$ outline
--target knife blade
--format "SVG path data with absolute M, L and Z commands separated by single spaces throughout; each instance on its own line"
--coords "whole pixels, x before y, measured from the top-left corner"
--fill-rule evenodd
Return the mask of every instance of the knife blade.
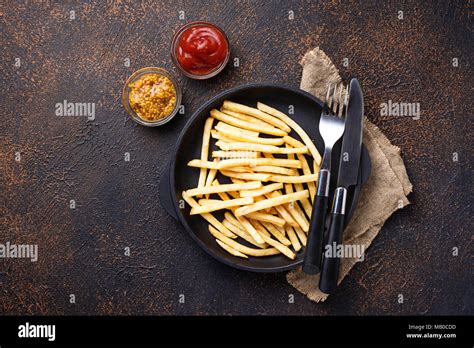
M 352 79 L 350 85 L 350 99 L 346 121 L 345 132 L 343 138 L 339 168 L 337 186 L 347 188 L 352 185 L 356 185 L 358 177 L 361 153 L 362 139 L 364 102 L 362 92 L 360 85 L 356 79 Z
M 339 276 L 339 272 L 340 258 L 337 252 L 338 246 L 342 244 L 342 237 L 344 228 L 347 191 L 349 186 L 356 185 L 358 178 L 360 162 L 362 142 L 363 124 L 364 104 L 362 91 L 359 83 L 356 79 L 352 79 L 350 83 L 350 88 L 349 105 L 345 122 L 346 126 L 342 145 L 338 177 L 338 183 L 334 196 L 327 242 L 323 253 L 323 257 L 319 287 L 322 292 L 329 294 L 336 289 Z

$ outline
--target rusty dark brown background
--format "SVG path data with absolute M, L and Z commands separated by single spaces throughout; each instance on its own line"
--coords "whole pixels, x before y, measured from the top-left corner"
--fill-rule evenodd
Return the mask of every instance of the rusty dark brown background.
M 39 262 L 24 260 L 0 260 L 0 313 L 5 314 L 316 314 L 472 314 L 472 177 L 472 5 L 467 2 L 317 2 L 257 1 L 235 2 L 112 2 L 20 3 L 2 0 L 0 8 L 2 59 L 1 221 L 0 242 L 39 244 Z M 298 86 L 301 73 L 300 58 L 316 45 L 322 47 L 340 68 L 343 78 L 359 77 L 366 97 L 366 113 L 401 150 L 414 188 L 409 206 L 390 217 L 368 252 L 367 259 L 352 270 L 336 294 L 320 305 L 309 301 L 286 282 L 284 274 L 251 274 L 222 265 L 200 250 L 181 226 L 162 210 L 158 196 L 158 184 L 180 130 L 199 105 L 220 91 L 243 83 L 268 81 Z M 147 66 L 163 66 L 180 78 L 187 113 L 158 129 L 148 129 L 132 122 L 121 107 L 120 94 L 125 79 L 136 69 Z M 228 67 L 217 77 L 207 81 L 193 81 L 180 76 L 168 57 L 171 37 L 179 27 L 190 20 L 209 20 L 224 28 L 232 44 L 232 58 L 240 58 L 240 67 Z M 380 117 L 379 104 L 386 101 L 421 102 L 421 119 Z M 55 103 L 64 101 L 96 103 L 96 119 L 55 116 Z M 71 198 L 77 202 L 76 210 L 68 209 Z M 124 256 L 124 247 L 131 247 L 131 257 Z M 76 295 L 76 304 L 69 304 L 69 294 Z M 295 304 L 288 303 L 288 294 L 295 294 Z M 131 162 L 124 162 L 124 152 L 131 154 Z M 185 305 L 178 302 L 179 294 L 185 294 Z M 451 255 L 454 247 L 459 247 L 459 257 Z M 14 161 L 16 151 L 21 153 L 21 162 Z M 349 67 L 341 65 L 344 57 L 349 58 Z M 186 20 L 178 19 L 180 10 L 185 12 Z M 459 60 L 459 67 L 452 67 L 453 57 Z M 294 20 L 287 19 L 289 10 L 294 11 Z M 15 58 L 21 58 L 21 67 L 15 67 Z M 125 67 L 124 58 L 130 58 L 131 67 Z M 402 294 L 406 302 L 398 304 L 398 295 Z M 69 19 L 70 11 L 75 11 L 75 20 Z M 459 154 L 458 162 L 453 161 L 453 153 Z M 397 19 L 401 9 L 405 19 Z

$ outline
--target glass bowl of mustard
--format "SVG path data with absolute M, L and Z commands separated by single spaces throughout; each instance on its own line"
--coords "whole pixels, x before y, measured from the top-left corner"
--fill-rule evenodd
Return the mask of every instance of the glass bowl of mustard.
M 134 72 L 127 80 L 124 86 L 122 94 L 122 102 L 125 109 L 132 119 L 138 123 L 145 126 L 153 127 L 162 125 L 168 122 L 176 115 L 181 104 L 182 93 L 178 84 L 174 78 L 164 69 L 155 67 L 147 67 Z

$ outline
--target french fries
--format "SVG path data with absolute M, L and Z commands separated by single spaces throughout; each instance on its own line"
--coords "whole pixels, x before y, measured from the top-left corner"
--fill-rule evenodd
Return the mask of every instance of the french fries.
M 214 119 L 210 117 L 206 120 L 205 124 L 202 139 L 201 160 L 206 161 L 208 160 L 208 156 L 210 139 L 210 133 L 214 120 Z M 201 188 L 205 186 L 206 178 L 206 174 L 207 170 L 205 168 L 201 168 L 198 183 L 198 188 Z
M 210 186 L 214 180 L 217 173 L 217 170 L 215 169 L 211 169 L 208 174 L 206 178 L 205 187 Z M 214 159 L 214 162 L 217 163 L 217 159 Z
M 244 217 L 240 217 L 236 218 L 231 214 L 227 212 L 226 214 L 225 212 L 225 218 L 236 226 L 238 227 L 242 227 L 258 244 L 264 244 L 264 242 L 252 224 Z
M 255 212 L 246 215 L 247 218 L 251 218 L 262 222 L 268 222 L 276 226 L 282 227 L 286 224 L 285 220 L 277 216 L 260 212 Z
M 260 132 L 248 130 L 233 126 L 224 122 L 218 122 L 216 126 L 215 125 L 215 129 L 224 134 L 228 135 L 229 137 L 242 136 L 242 135 L 247 137 L 258 138 Z
M 244 205 L 252 204 L 254 201 L 252 197 L 247 197 L 245 198 L 233 199 L 226 201 L 219 201 L 215 203 L 211 203 L 197 206 L 191 209 L 190 214 L 191 215 L 201 214 L 234 207 Z
M 227 124 L 220 121 L 216 126 L 213 132 L 222 136 L 226 138 L 220 140 L 229 142 L 236 141 L 245 142 L 278 146 L 284 144 L 284 138 L 266 138 L 258 137 L 258 132 L 250 132 Z
M 226 244 L 222 242 L 218 239 L 216 239 L 217 244 L 219 245 L 225 250 L 232 255 L 248 259 L 248 256 L 234 249 Z
M 278 228 L 277 228 L 271 224 L 266 222 L 262 222 L 262 225 L 281 243 L 286 246 L 292 245 L 291 244 L 291 242 L 286 238 L 284 234 L 279 231 Z
M 271 176 L 270 180 L 277 182 L 284 183 L 304 183 L 313 182 L 318 180 L 318 175 L 316 174 L 309 174 L 311 175 L 293 176 L 273 175 Z
M 296 175 L 297 173 L 295 169 L 291 169 L 275 166 L 254 166 L 250 167 L 251 170 L 257 172 L 262 172 L 279 174 L 284 175 Z
M 195 196 L 199 195 L 216 193 L 221 192 L 237 191 L 244 190 L 258 189 L 258 188 L 262 187 L 262 183 L 259 181 L 254 181 L 241 184 L 232 184 L 214 185 L 207 187 L 191 189 L 185 192 L 190 196 Z
M 231 159 L 227 159 L 216 162 L 205 161 L 196 159 L 192 160 L 188 162 L 188 166 L 201 168 L 222 170 L 224 169 L 241 166 L 279 166 L 293 168 L 301 168 L 301 163 L 297 160 L 282 159 L 262 158 L 233 158 Z
M 286 232 L 295 251 L 299 251 L 301 249 L 301 245 L 292 226 L 288 225 L 286 225 Z
M 182 197 L 191 206 L 190 215 L 200 215 L 209 222 L 208 228 L 220 249 L 232 255 L 241 258 L 273 256 L 280 254 L 292 260 L 296 258 L 297 253 L 306 245 L 312 206 L 321 158 L 311 139 L 297 123 L 285 114 L 262 103 L 258 103 L 256 108 L 226 100 L 220 109 L 213 109 L 205 123 L 200 156 L 187 162 L 189 167 L 199 168 L 199 179 L 196 187 L 183 191 Z M 309 166 L 313 162 L 313 171 Z
M 255 108 L 249 107 L 245 105 L 233 102 L 226 100 L 223 104 L 224 108 L 229 110 L 245 114 L 250 115 L 281 129 L 287 133 L 291 132 L 291 129 L 285 122 L 280 120 L 276 117 L 275 117 L 270 114 L 261 111 Z
M 274 247 L 286 256 L 292 260 L 296 259 L 296 255 L 287 247 L 277 241 L 266 236 L 262 234 L 262 238 L 263 238 L 265 242 Z M 298 248 L 297 252 L 299 250 Z
M 266 122 L 252 116 L 247 115 L 239 112 L 231 111 L 222 107 L 221 106 L 220 111 L 226 114 L 242 120 L 262 125 L 271 127 L 272 125 Z
M 240 192 L 240 196 L 243 197 L 255 197 L 267 194 L 272 192 L 283 188 L 283 184 L 279 183 L 273 183 L 275 184 L 270 184 L 257 189 L 251 190 L 241 190 Z
M 225 158 L 258 158 L 259 156 L 259 152 L 251 151 L 212 151 L 212 157 Z
M 322 158 L 315 146 L 305 131 L 293 120 L 282 112 L 258 101 L 257 105 L 257 109 L 276 117 L 288 124 L 301 138 L 306 146 L 307 146 L 312 155 L 315 162 L 318 166 L 320 165 Z
M 230 231 L 210 213 L 205 213 L 200 215 L 204 218 L 213 226 L 225 236 L 231 238 L 236 238 L 237 236 Z M 182 197 L 192 208 L 197 207 L 200 205 L 191 197 L 187 195 L 185 191 L 183 191 L 182 196 Z
M 237 226 L 234 225 L 227 220 L 224 220 L 223 225 L 233 232 L 233 233 L 242 238 L 253 245 L 262 248 L 264 248 L 268 245 L 261 243 L 257 243 L 255 239 L 249 235 L 246 231 Z
M 230 171 L 223 170 L 219 172 L 228 177 L 238 179 L 249 180 L 268 181 L 271 175 L 269 174 L 262 174 L 246 173 L 242 173 Z
M 240 216 L 245 215 L 249 213 L 261 210 L 272 207 L 280 206 L 280 205 L 298 200 L 305 198 L 309 196 L 309 191 L 305 190 L 306 191 L 302 191 L 270 198 L 259 202 L 254 203 L 252 198 L 252 203 L 248 203 L 244 206 L 240 208 L 235 211 L 236 216 Z M 241 199 L 246 199 L 245 197 Z
M 241 128 L 245 130 L 249 130 L 277 136 L 285 136 L 287 133 L 277 128 L 254 123 L 238 119 L 234 117 L 225 114 L 215 109 L 211 110 L 211 116 L 221 121 L 237 127 Z
M 257 151 L 267 153 L 282 154 L 303 153 L 307 153 L 309 149 L 305 146 L 296 148 L 283 148 L 271 145 L 267 145 L 259 144 L 244 142 L 234 142 L 230 143 L 222 141 L 217 141 L 216 145 L 223 150 Z
M 225 236 L 221 232 L 211 225 L 209 225 L 209 230 L 213 236 L 221 241 L 230 247 L 244 254 L 257 257 L 274 255 L 279 253 L 278 249 L 273 248 L 259 249 L 250 248 L 235 241 Z

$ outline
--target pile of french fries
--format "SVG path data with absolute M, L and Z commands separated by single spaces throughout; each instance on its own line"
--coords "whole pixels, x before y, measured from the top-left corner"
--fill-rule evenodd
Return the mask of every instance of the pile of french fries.
M 321 156 L 305 131 L 290 117 L 278 110 L 259 102 L 255 108 L 225 100 L 220 110 L 213 109 L 205 123 L 202 141 L 201 158 L 189 161 L 188 166 L 199 168 L 200 172 L 197 187 L 182 192 L 182 197 L 191 207 L 190 215 L 200 214 L 209 223 L 208 228 L 218 245 L 234 256 L 245 258 L 275 255 L 280 253 L 291 259 L 295 259 L 297 253 L 306 243 L 318 175 Z M 225 210 L 223 221 L 219 221 L 211 212 Z M 218 150 L 208 153 L 212 137 Z M 292 130 L 300 137 L 301 141 L 289 135 Z M 232 183 L 219 182 L 218 174 Z

